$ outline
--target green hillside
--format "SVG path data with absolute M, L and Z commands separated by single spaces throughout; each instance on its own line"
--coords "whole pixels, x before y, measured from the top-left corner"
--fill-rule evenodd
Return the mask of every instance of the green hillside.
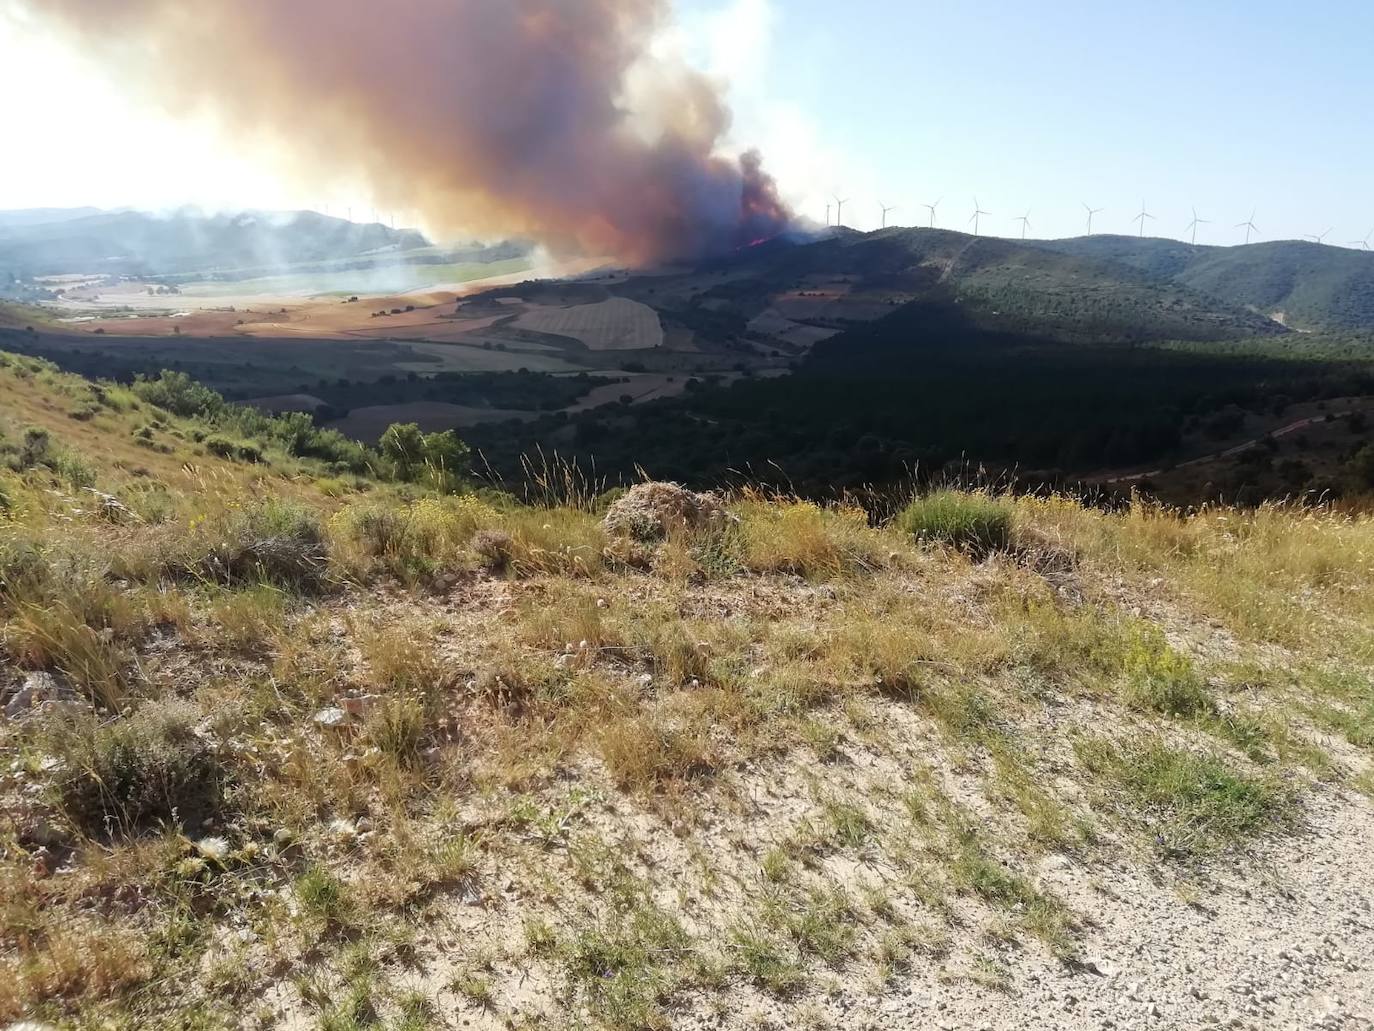
M 1168 338 L 1201 340 L 1281 334 L 1282 328 L 1254 310 L 1109 256 L 1080 255 L 1022 242 L 941 230 L 895 228 L 867 234 L 846 232 L 800 247 L 782 243 L 744 256 L 743 264 L 756 270 L 752 279 L 732 275 L 731 283 L 707 296 L 732 298 L 821 274 L 855 277 L 855 289 L 885 290 L 902 295 L 901 300 L 952 299 L 968 307 L 982 325 L 999 330 L 1036 333 L 1066 340 L 1126 342 Z
M 1374 253 L 1298 241 L 1275 241 L 1235 247 L 1194 247 L 1177 241 L 1111 236 L 1096 237 L 1037 242 L 1034 246 L 1072 257 L 1132 267 L 1155 279 L 1178 284 L 1232 305 L 1248 307 L 1299 329 L 1374 329 Z

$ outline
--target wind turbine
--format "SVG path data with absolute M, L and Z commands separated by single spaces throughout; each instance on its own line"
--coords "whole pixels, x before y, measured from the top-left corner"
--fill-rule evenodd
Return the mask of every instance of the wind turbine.
M 1319 245 L 1323 245 L 1325 238 L 1334 230 L 1330 228 L 1322 234 L 1305 234 L 1305 238 Z
M 843 207 L 845 203 L 848 203 L 848 199 L 840 199 L 837 195 L 835 199 L 837 207 L 836 218 L 836 227 L 843 227 Z
M 1139 233 L 1139 237 L 1143 239 L 1144 231 L 1146 224 L 1146 220 L 1154 220 L 1156 217 L 1146 211 L 1145 201 L 1142 201 L 1142 208 L 1140 213 L 1136 218 L 1131 221 L 1138 222 L 1140 226 Z
M 1092 228 L 1094 216 L 1104 210 L 1103 208 L 1092 208 L 1086 203 L 1082 203 L 1087 213 L 1087 232 L 1090 237 L 1092 234 Z
M 1013 218 L 1012 221 L 1019 222 L 1022 224 L 1021 240 L 1026 240 L 1027 231 L 1030 226 L 1030 221 L 1029 217 L 1030 209 L 1028 209 L 1025 215 L 1017 218 Z
M 1192 245 L 1196 247 L 1197 226 L 1204 224 L 1211 224 L 1211 220 L 1199 219 L 1195 208 L 1193 208 L 1193 220 L 1185 229 L 1186 232 L 1191 230 L 1192 236 Z
M 1247 246 L 1250 242 L 1252 232 L 1258 232 L 1257 226 L 1253 223 L 1253 219 L 1258 209 L 1253 209 L 1249 220 L 1236 225 L 1235 228 L 1246 228 L 1246 235 L 1245 242 Z
M 1371 237 L 1374 237 L 1374 229 L 1362 240 L 1358 240 L 1349 242 L 1348 246 L 1361 249 L 1365 251 L 1371 250 L 1370 241 Z
M 888 213 L 899 209 L 895 206 L 885 206 L 880 200 L 880 207 L 882 210 L 882 228 L 886 229 L 886 221 Z
M 934 228 L 936 219 L 936 210 L 943 199 L 942 197 L 933 204 L 924 204 L 923 206 L 927 208 L 929 212 L 929 228 Z
M 982 210 L 978 200 L 975 196 L 975 210 L 970 220 L 974 227 L 974 236 L 979 235 L 980 216 L 989 215 L 992 213 Z

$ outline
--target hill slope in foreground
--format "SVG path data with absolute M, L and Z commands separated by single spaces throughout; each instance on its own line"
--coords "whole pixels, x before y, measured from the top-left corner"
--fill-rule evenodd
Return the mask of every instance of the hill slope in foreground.
M 0 372 L 0 618 L 4 618 L 0 742 L 0 1020 L 125 1027 L 1069 1027 L 1141 1026 L 1362 1027 L 1374 1016 L 1374 872 L 1367 860 L 1374 819 L 1374 520 L 1333 511 L 1092 512 L 1072 502 L 947 493 L 919 499 L 886 526 L 861 511 L 739 494 L 716 503 L 643 487 L 606 522 L 596 504 L 523 508 L 492 494 L 442 496 L 361 477 L 340 477 L 267 441 L 214 453 L 211 427 L 158 410 L 133 391 L 87 383 L 32 360 L 5 357 Z M 702 515 L 657 537 L 659 514 Z

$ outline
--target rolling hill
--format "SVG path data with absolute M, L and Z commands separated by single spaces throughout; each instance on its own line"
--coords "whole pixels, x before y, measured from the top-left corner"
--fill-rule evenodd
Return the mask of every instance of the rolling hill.
M 1305 330 L 1374 329 L 1374 253 L 1298 241 L 1276 241 L 1233 247 L 1190 246 L 1175 240 L 1105 236 L 1036 242 L 1038 248 L 1104 264 L 1128 266 L 1161 283 L 1174 283 L 1232 305 L 1242 306 L 1283 321 L 1286 325 Z
M 1080 255 L 1037 244 L 942 230 L 894 228 L 866 234 L 845 230 L 801 246 L 782 240 L 734 256 L 718 266 L 729 270 L 729 282 L 702 295 L 695 303 L 756 298 L 842 282 L 847 293 L 890 305 L 927 300 L 956 302 L 966 307 L 983 327 L 1006 331 L 1030 332 L 1066 340 L 1131 342 L 1164 338 L 1206 340 L 1283 334 L 1284 327 L 1255 310 L 1155 272 L 1151 267 L 1091 254 Z

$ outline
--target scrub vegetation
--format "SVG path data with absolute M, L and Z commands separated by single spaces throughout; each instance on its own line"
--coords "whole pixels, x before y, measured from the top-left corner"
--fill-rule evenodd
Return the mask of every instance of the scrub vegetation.
M 816 503 L 756 489 L 668 505 L 670 486 L 602 494 L 574 476 L 546 476 L 535 504 L 474 485 L 460 440 L 395 426 L 375 451 L 299 423 L 231 410 L 191 381 L 169 376 L 124 387 L 85 381 L 32 358 L 0 358 L 0 749 L 0 1019 L 122 1027 L 670 1027 L 682 1012 L 736 1014 L 741 1000 L 765 1000 L 800 1021 L 838 976 L 881 995 L 900 972 L 926 968 L 996 991 L 1028 956 L 1080 965 L 1091 918 L 1041 874 L 1049 858 L 1095 872 L 1142 867 L 1194 894 L 1216 870 L 1240 870 L 1302 828 L 1313 797 L 1344 805 L 1370 791 L 1374 754 L 1374 519 L 1353 505 L 1176 511 L 1141 501 L 1100 511 L 1067 496 L 1012 496 L 952 488 L 892 504 Z

